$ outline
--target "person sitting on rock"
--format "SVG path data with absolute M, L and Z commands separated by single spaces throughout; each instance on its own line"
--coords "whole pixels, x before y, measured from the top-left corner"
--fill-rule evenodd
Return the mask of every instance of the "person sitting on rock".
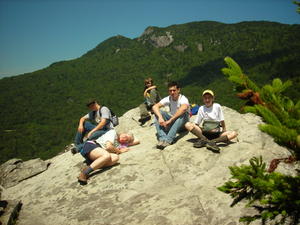
M 157 148 L 161 150 L 170 145 L 173 144 L 175 138 L 178 131 L 184 128 L 184 124 L 189 121 L 189 101 L 184 95 L 180 94 L 180 88 L 177 82 L 170 82 L 168 85 L 169 96 L 165 97 L 158 103 L 154 105 L 152 109 L 156 116 L 155 126 L 156 126 L 158 140 Z M 159 109 L 165 106 L 169 106 L 170 112 L 166 112 Z
M 152 106 L 160 101 L 161 98 L 156 86 L 153 83 L 153 82 L 152 78 L 148 77 L 150 78 L 145 79 L 144 83 L 145 85 L 143 94 L 145 101 L 139 106 L 140 112 L 140 117 L 139 121 L 141 124 L 142 125 L 146 122 L 151 119 L 151 115 L 148 113 L 152 111 Z
M 134 138 L 133 134 L 129 133 L 123 133 L 117 134 L 115 130 L 111 129 L 103 135 L 97 139 L 92 141 L 93 140 L 88 140 L 83 146 L 80 152 L 82 156 L 86 159 L 86 161 L 89 166 L 85 167 L 81 172 L 78 177 L 78 181 L 82 184 L 86 184 L 90 173 L 97 169 L 104 168 L 102 167 L 112 166 L 116 164 L 119 159 L 118 153 L 119 154 L 129 151 L 128 147 L 139 144 L 140 142 Z
M 88 101 L 86 105 L 91 111 L 87 114 L 80 118 L 78 127 L 77 132 L 75 136 L 75 146 L 73 146 L 71 150 L 73 154 L 77 153 L 78 151 L 79 153 L 82 148 L 84 143 L 84 138 L 86 135 L 87 140 L 94 140 L 98 138 L 114 127 L 113 124 L 110 119 L 112 115 L 111 116 L 111 112 L 106 106 L 102 106 L 95 100 L 93 99 Z
M 214 95 L 213 91 L 209 90 L 205 90 L 202 95 L 203 100 L 204 104 L 199 109 L 195 119 L 194 123 L 188 121 L 185 125 L 186 129 L 198 137 L 199 139 L 193 146 L 197 148 L 206 147 L 214 152 L 220 152 L 220 148 L 215 143 L 222 142 L 228 143 L 228 141 L 234 138 L 238 135 L 236 131 L 227 131 L 221 106 L 217 103 L 214 103 Z M 202 127 L 200 128 L 201 123 Z

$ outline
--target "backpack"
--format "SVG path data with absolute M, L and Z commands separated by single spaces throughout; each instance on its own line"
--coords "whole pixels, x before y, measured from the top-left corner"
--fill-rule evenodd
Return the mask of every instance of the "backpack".
M 107 107 L 109 109 L 111 116 L 109 119 L 112 123 L 114 127 L 118 125 L 119 124 L 119 120 L 115 113 Z M 96 111 L 91 112 L 92 114 L 92 118 L 95 118 L 96 114 Z M 104 107 L 104 105 L 101 105 L 103 106 L 99 109 L 99 113 L 100 117 L 102 117 L 101 110 L 102 107 Z
M 115 113 L 111 110 L 109 108 L 111 115 L 110 121 L 114 124 L 113 125 L 114 127 L 118 125 L 119 125 L 119 120 Z
M 220 123 L 219 121 L 205 120 L 203 123 L 203 131 L 210 132 L 220 132 Z

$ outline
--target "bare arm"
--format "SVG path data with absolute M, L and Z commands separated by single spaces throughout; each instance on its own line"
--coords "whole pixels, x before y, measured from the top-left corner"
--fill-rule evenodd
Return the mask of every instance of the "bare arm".
M 140 141 L 135 139 L 133 142 L 128 144 L 128 146 L 131 146 L 140 144 Z
M 223 121 L 220 121 L 222 127 L 222 131 L 225 132 L 226 131 L 226 127 L 224 119 Z
M 178 109 L 174 115 L 167 121 L 166 120 L 166 125 L 168 125 L 174 121 L 179 117 L 185 113 L 188 109 L 189 106 L 185 104 L 182 104 Z
M 160 109 L 163 105 L 159 102 L 160 103 L 155 104 L 152 108 L 153 111 L 158 118 L 158 121 L 161 126 L 165 126 L 165 122 L 160 111 Z
M 106 150 L 112 153 L 121 154 L 119 153 L 125 152 L 117 148 L 113 145 L 114 144 L 109 141 L 107 141 L 106 144 Z
M 105 125 L 107 120 L 106 118 L 101 118 L 101 120 L 99 124 L 93 129 L 88 133 L 87 137 L 89 138 L 92 134 L 93 133 L 98 130 L 102 129 Z
M 83 117 L 81 117 L 79 121 L 78 132 L 82 133 L 84 130 L 84 124 L 83 126 L 85 119 L 86 121 L 87 117 L 86 119 L 84 115 Z
M 148 91 L 156 88 L 155 84 L 154 86 L 152 86 L 148 88 L 144 91 L 144 97 L 147 97 L 147 93 Z

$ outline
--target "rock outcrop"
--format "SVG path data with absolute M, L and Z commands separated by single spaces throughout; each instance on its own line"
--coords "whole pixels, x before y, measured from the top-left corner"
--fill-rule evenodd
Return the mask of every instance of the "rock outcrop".
M 250 208 L 246 208 L 242 202 L 231 209 L 230 205 L 233 199 L 216 189 L 231 177 L 228 166 L 248 164 L 251 157 L 262 155 L 265 161 L 269 162 L 274 158 L 288 157 L 290 154 L 288 150 L 274 143 L 271 137 L 259 130 L 257 125 L 263 122 L 260 118 L 252 114 L 241 114 L 231 109 L 224 107 L 224 113 L 228 129 L 235 130 L 239 133 L 238 139 L 227 146 L 223 146 L 220 154 L 213 153 L 205 148 L 193 148 L 193 142 L 195 138 L 192 134 L 182 133 L 176 143 L 162 151 L 155 148 L 156 142 L 155 127 L 149 123 L 142 128 L 136 121 L 139 114 L 138 108 L 129 111 L 120 118 L 120 124 L 117 129 L 131 131 L 141 141 L 140 145 L 131 147 L 130 151 L 120 155 L 120 165 L 94 172 L 86 186 L 82 186 L 78 183 L 76 178 L 84 161 L 80 154 L 72 155 L 70 151 L 50 159 L 51 163 L 46 171 L 29 179 L 24 180 L 16 185 L 5 189 L 2 194 L 2 199 L 20 199 L 23 205 L 17 225 L 90 225 L 94 224 L 101 225 L 194 225 L 198 224 L 217 225 L 239 225 L 239 217 L 252 212 Z M 277 171 L 284 173 L 290 173 L 294 168 L 289 164 L 279 164 Z M 261 224 L 257 221 L 252 224 Z
M 1 185 L 5 188 L 11 187 L 26 179 L 30 178 L 45 171 L 48 167 L 49 163 L 44 161 L 40 159 L 34 159 L 27 161 L 24 162 L 20 159 L 11 159 L 0 166 L 0 175 L 1 173 L 0 181 L 0 185 Z
M 201 43 L 197 43 L 197 48 L 199 52 L 203 52 L 203 44 Z
M 174 49 L 180 52 L 184 52 L 186 48 L 187 50 L 188 46 L 184 44 L 182 44 L 180 45 L 174 46 Z
M 152 45 L 157 48 L 167 47 L 168 46 L 174 41 L 173 37 L 170 32 L 166 32 L 166 35 L 159 36 L 155 36 L 154 33 L 150 38 L 150 40 L 149 40 Z

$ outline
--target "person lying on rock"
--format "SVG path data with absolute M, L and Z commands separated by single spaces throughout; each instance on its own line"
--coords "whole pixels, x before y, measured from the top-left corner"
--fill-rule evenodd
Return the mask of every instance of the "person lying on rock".
M 109 166 L 115 165 L 119 159 L 118 154 L 129 151 L 129 146 L 138 145 L 140 142 L 134 138 L 133 134 L 129 133 L 123 133 L 117 134 L 115 130 L 113 129 L 107 132 L 103 135 L 94 141 L 90 140 L 86 142 L 80 152 L 82 156 L 86 159 L 86 163 L 90 165 L 86 167 L 79 173 L 78 180 L 81 184 L 86 184 L 89 177 L 89 174 L 93 172 L 94 170 Z
M 90 112 L 80 118 L 78 127 L 77 132 L 75 136 L 75 146 L 71 146 L 71 150 L 73 154 L 80 152 L 84 144 L 83 140 L 86 135 L 87 140 L 94 140 L 104 134 L 109 130 L 114 128 L 113 124 L 111 121 L 111 117 L 112 117 L 110 109 L 105 106 L 101 106 L 95 99 L 89 99 L 86 105 L 89 108 Z
M 156 116 L 155 124 L 157 132 L 158 141 L 157 148 L 161 150 L 170 145 L 173 144 L 174 140 L 176 136 L 177 132 L 184 128 L 184 124 L 189 121 L 189 101 L 184 95 L 180 94 L 180 88 L 178 83 L 173 81 L 168 84 L 169 96 L 166 97 L 152 107 L 153 111 Z M 162 107 L 166 107 L 167 105 L 169 108 L 169 112 L 166 112 L 159 109 Z
M 194 123 L 188 121 L 185 125 L 186 129 L 198 137 L 199 139 L 193 146 L 197 148 L 206 147 L 214 152 L 220 152 L 220 148 L 218 147 L 216 143 L 221 142 L 228 143 L 228 141 L 234 138 L 238 135 L 236 131 L 227 131 L 221 106 L 217 103 L 214 103 L 214 95 L 213 91 L 209 90 L 205 90 L 202 95 L 203 100 L 204 104 L 199 109 L 195 119 Z
M 159 102 L 161 98 L 156 86 L 153 83 L 152 77 L 151 79 L 150 77 L 146 79 L 145 78 L 144 85 L 145 83 L 143 95 L 145 100 L 139 107 L 140 111 L 140 117 L 139 121 L 141 124 L 139 125 L 142 125 L 146 123 L 147 121 L 151 119 L 151 115 L 148 113 L 152 111 L 152 109 L 153 105 Z

